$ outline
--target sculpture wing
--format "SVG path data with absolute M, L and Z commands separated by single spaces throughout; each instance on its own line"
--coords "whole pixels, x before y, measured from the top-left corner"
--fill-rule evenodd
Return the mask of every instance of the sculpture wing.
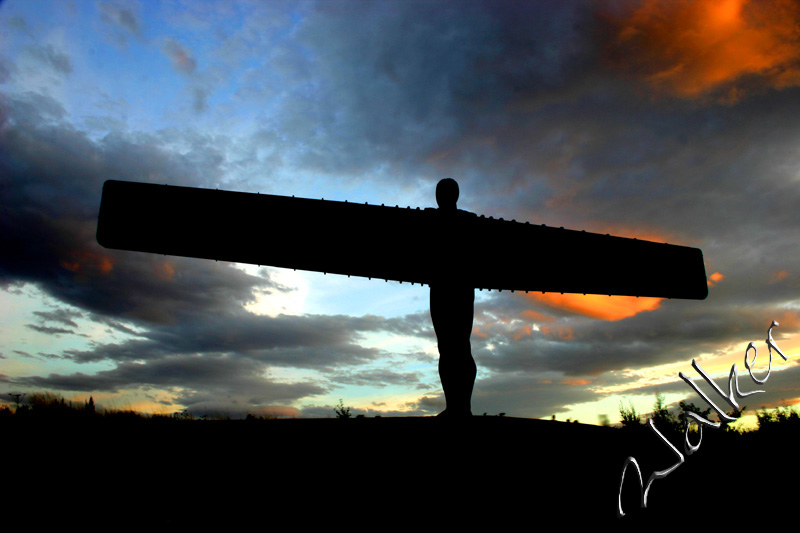
M 458 267 L 460 275 L 476 288 L 527 291 L 563 292 L 702 299 L 708 295 L 703 258 L 700 249 L 473 216 L 460 217 L 456 229 L 434 209 L 406 208 L 119 181 L 105 182 L 98 221 L 97 241 L 108 248 L 237 262 L 416 283 L 429 284 L 443 260 Z

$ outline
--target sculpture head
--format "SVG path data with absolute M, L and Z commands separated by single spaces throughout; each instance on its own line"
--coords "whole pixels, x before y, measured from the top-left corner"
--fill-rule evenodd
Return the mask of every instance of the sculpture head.
M 455 210 L 459 194 L 459 188 L 457 182 L 451 178 L 444 178 L 438 183 L 436 189 L 436 200 L 439 208 L 443 210 Z

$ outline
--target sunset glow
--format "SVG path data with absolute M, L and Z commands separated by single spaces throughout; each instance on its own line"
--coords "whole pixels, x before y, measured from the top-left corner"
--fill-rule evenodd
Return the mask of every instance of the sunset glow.
M 800 20 L 800 6 L 791 0 L 756 1 L 746 0 L 710 0 L 706 1 L 674 0 L 647 0 L 627 17 L 612 19 L 618 38 L 614 60 L 619 66 L 645 78 L 654 88 L 683 98 L 696 98 L 713 93 L 730 103 L 739 100 L 744 92 L 751 90 L 750 83 L 779 89 L 800 84 L 800 36 L 797 31 Z
M 623 296 L 617 296 L 547 293 L 529 293 L 527 297 L 550 307 L 567 311 L 591 318 L 610 321 L 617 321 L 634 316 L 639 313 L 652 311 L 658 309 L 663 298 Z

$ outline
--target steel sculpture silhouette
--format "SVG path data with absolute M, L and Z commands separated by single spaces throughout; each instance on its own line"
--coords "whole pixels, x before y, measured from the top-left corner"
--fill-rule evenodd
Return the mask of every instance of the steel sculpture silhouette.
M 470 349 L 475 289 L 662 297 L 703 300 L 708 294 L 702 251 L 694 248 L 485 217 L 457 209 L 458 185 L 453 179 L 440 180 L 436 193 L 438 209 L 386 206 L 109 180 L 104 184 L 97 231 L 97 242 L 108 248 L 228 261 L 429 285 L 431 292 L 431 314 L 440 352 L 439 370 L 447 405 L 442 415 L 468 417 L 476 367 Z

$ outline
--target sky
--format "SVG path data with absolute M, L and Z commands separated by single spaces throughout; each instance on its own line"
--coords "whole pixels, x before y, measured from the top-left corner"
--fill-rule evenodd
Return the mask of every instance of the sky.
M 197 416 L 331 417 L 340 399 L 355 416 L 426 416 L 444 409 L 426 286 L 104 249 L 95 238 L 102 183 L 113 179 L 404 206 L 435 207 L 435 183 L 450 176 L 460 185 L 459 208 L 489 216 L 696 247 L 703 251 L 710 292 L 706 301 L 478 291 L 471 348 L 479 368 L 472 413 L 617 423 L 620 403 L 650 412 L 657 392 L 674 408 L 681 399 L 703 404 L 677 373 L 682 372 L 712 394 L 692 366 L 693 359 L 727 391 L 728 374 L 736 363 L 740 389 L 765 391 L 740 401 L 750 422 L 756 409 L 800 402 L 800 244 L 800 40 L 799 4 L 787 0 L 456 2 L 37 1 L 5 0 L 0 6 L 0 396 L 50 391 L 80 403 L 92 396 L 99 407 L 167 414 L 185 410 Z M 755 385 L 742 359 L 750 341 L 757 350 L 756 376 L 769 381 Z M 265 246 L 288 226 L 246 228 Z M 522 241 L 530 262 L 547 261 L 550 250 Z M 509 251 L 474 241 L 468 253 L 501 256 Z M 764 341 L 774 319 L 772 335 L 788 361 L 770 353 Z M 414 253 L 411 243 L 395 243 L 398 253 Z

